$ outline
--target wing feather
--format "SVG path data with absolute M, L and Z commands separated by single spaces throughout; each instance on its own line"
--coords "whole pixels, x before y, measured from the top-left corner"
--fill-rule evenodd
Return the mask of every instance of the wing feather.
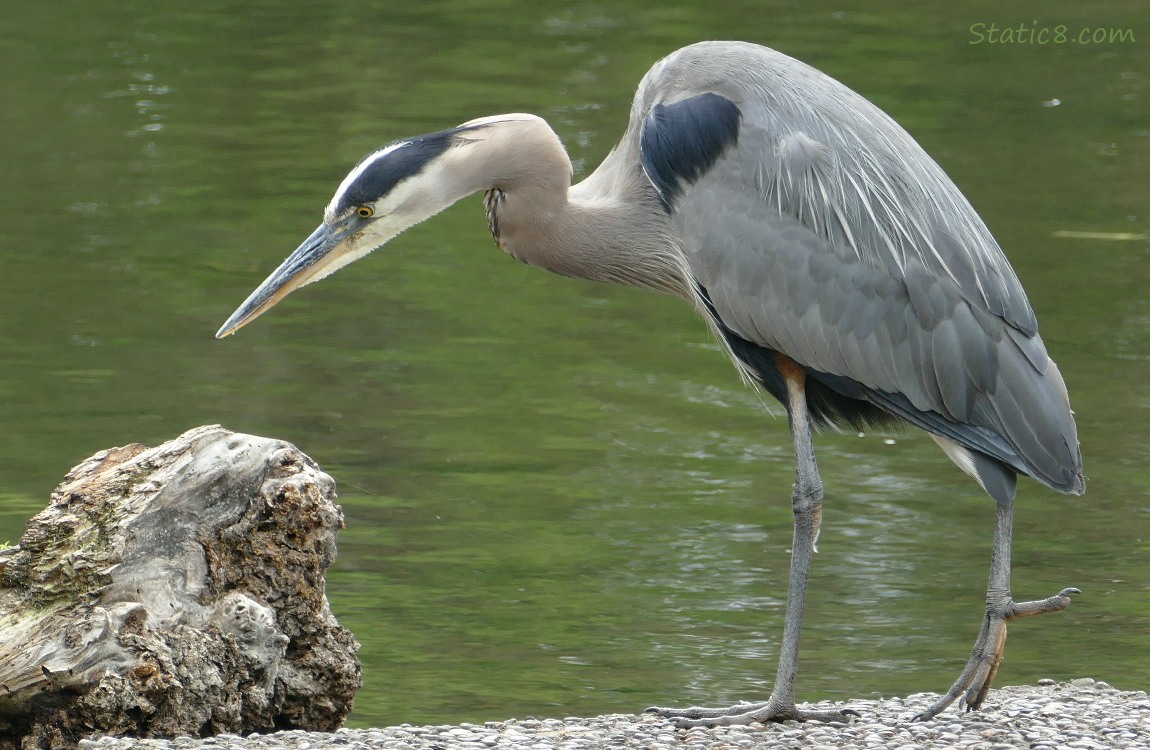
M 1047 354 L 1022 286 L 987 228 L 957 188 L 903 129 L 863 98 L 815 70 L 782 54 L 748 45 L 694 45 L 654 68 L 636 96 L 635 112 L 646 134 L 675 101 L 702 102 L 700 84 L 739 108 L 738 139 L 709 166 L 678 185 L 672 213 L 692 273 L 720 332 L 741 346 L 781 352 L 806 368 L 821 384 L 846 397 L 861 400 L 1064 491 L 1082 492 L 1081 458 L 1064 382 Z M 688 150 L 663 138 L 662 153 Z M 712 70 L 746 71 L 735 76 L 708 74 Z M 662 171 L 678 174 L 672 163 Z

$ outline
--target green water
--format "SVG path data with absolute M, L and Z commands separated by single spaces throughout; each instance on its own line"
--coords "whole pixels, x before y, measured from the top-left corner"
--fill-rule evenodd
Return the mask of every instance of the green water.
M 596 713 L 763 696 L 770 688 L 781 630 L 790 529 L 791 458 L 782 410 L 743 387 L 699 320 L 677 300 L 549 276 L 511 261 L 492 246 L 478 199 L 466 201 L 333 278 L 299 293 L 236 337 L 217 342 L 211 335 L 252 288 L 315 226 L 332 190 L 359 155 L 389 140 L 504 111 L 531 111 L 549 118 L 586 175 L 622 134 L 635 84 L 654 59 L 699 38 L 741 38 L 768 44 L 813 63 L 867 95 L 901 121 L 949 171 L 997 234 L 1029 292 L 1046 340 L 1071 389 L 1091 484 L 1080 500 L 1024 483 L 1016 516 L 1015 593 L 1038 598 L 1070 585 L 1084 590 L 1068 612 L 1013 624 L 1000 684 L 1091 675 L 1128 689 L 1150 684 L 1150 389 L 1150 244 L 1133 238 L 1150 230 L 1150 30 L 1141 2 L 966 4 L 912 12 L 900 4 L 700 3 L 287 3 L 16 3 L 0 16 L 0 300 L 0 539 L 15 540 L 68 468 L 104 446 L 159 442 L 207 422 L 294 441 L 337 479 L 348 523 L 328 585 L 334 613 L 360 638 L 366 681 L 352 723 L 447 722 Z M 964 661 L 979 625 L 991 537 L 992 503 L 921 434 L 823 435 L 817 444 L 828 500 L 804 634 L 799 699 L 889 695 L 946 688 Z M 973 44 L 972 24 L 1131 28 L 1135 40 L 1110 44 Z

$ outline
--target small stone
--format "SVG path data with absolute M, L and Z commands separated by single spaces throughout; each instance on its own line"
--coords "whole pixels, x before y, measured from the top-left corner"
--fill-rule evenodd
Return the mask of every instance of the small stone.
M 1078 678 L 1071 681 L 1070 684 L 1075 687 L 1091 687 L 1095 685 L 1095 681 L 1093 678 L 1085 677 L 1083 678 Z
M 1037 685 L 1047 687 L 1056 685 L 1058 683 L 1054 680 L 1049 678 L 1043 678 L 1038 680 Z

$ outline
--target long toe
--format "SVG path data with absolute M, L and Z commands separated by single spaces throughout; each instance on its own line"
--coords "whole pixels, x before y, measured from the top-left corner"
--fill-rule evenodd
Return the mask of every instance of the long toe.
M 1082 593 L 1078 588 L 1063 588 L 1058 594 L 1042 600 L 1017 603 L 1012 602 L 1010 616 L 1006 619 L 1012 619 L 1059 611 L 1068 607 L 1072 602 L 1070 595 Z
M 988 649 L 977 662 L 977 666 L 963 700 L 963 704 L 968 711 L 978 710 L 985 700 L 996 676 L 1000 665 L 1005 647 L 1007 632 L 1005 621 L 997 621 L 990 626 Z
M 851 709 L 843 709 L 827 711 L 809 710 L 792 705 L 786 706 L 767 701 L 760 703 L 741 702 L 729 707 L 719 708 L 694 707 L 682 709 L 652 707 L 646 711 L 668 718 L 680 728 L 698 727 L 737 726 L 776 721 L 794 721 L 847 722 L 852 717 L 858 717 L 859 713 Z
M 960 705 L 968 711 L 980 709 L 987 697 L 1001 663 L 1004 651 L 1007 632 L 1006 623 L 1012 619 L 1062 610 L 1071 605 L 1070 595 L 1080 593 L 1078 589 L 1068 588 L 1047 599 L 1018 603 L 1007 601 L 1000 611 L 988 612 L 967 664 L 949 690 L 926 709 L 913 717 L 913 721 L 923 721 L 931 719 L 961 698 Z
M 692 707 L 680 708 L 658 707 L 648 707 L 644 712 L 654 714 L 671 719 L 684 719 L 695 720 L 745 714 L 757 710 L 765 708 L 769 705 L 767 701 L 756 702 L 740 701 L 733 705 L 725 707 Z
M 926 709 L 913 717 L 912 721 L 926 721 L 936 716 L 961 697 L 963 706 L 970 710 L 977 709 L 985 698 L 1000 661 L 1005 642 L 1006 622 L 1002 616 L 988 615 L 979 634 L 969 659 L 959 676 L 948 691 Z

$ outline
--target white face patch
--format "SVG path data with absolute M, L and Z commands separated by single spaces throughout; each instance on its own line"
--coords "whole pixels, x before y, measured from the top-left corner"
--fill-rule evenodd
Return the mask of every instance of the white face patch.
M 347 238 L 340 249 L 325 258 L 313 277 L 307 280 L 304 285 L 313 283 L 329 276 L 336 271 L 367 255 L 399 233 L 404 228 L 389 221 L 378 221 L 369 225 L 357 234 Z
M 372 153 L 366 157 L 343 179 L 325 210 L 325 222 L 334 223 L 338 217 L 335 214 L 336 209 L 351 185 L 379 160 L 401 148 L 410 145 L 410 141 L 401 141 L 389 145 Z
M 307 283 L 312 283 L 328 276 L 337 270 L 365 256 L 408 228 L 433 216 L 473 190 L 458 195 L 440 185 L 446 174 L 446 165 L 434 164 L 427 169 L 400 182 L 376 204 L 376 215 L 357 232 L 347 237 L 341 245 L 326 258 L 318 271 Z M 342 185 L 332 205 L 336 204 L 341 195 L 346 189 L 346 185 Z M 370 161 L 393 150 L 389 149 L 372 156 Z

